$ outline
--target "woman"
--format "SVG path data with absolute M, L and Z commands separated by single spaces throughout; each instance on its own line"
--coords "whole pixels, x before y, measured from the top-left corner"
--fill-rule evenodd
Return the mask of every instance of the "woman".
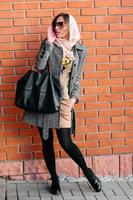
M 51 114 L 43 114 L 30 112 L 26 111 L 24 117 L 25 121 L 29 123 L 37 126 L 42 140 L 44 158 L 52 180 L 51 190 L 50 190 L 52 194 L 57 194 L 58 190 L 60 193 L 60 186 L 58 177 L 56 171 L 55 161 L 55 157 L 53 145 L 53 135 L 52 128 L 56 128 L 57 135 L 59 142 L 61 146 L 65 151 L 78 165 L 82 169 L 84 174 L 90 183 L 93 188 L 98 192 L 101 190 L 101 182 L 95 175 L 91 169 L 87 167 L 86 163 L 78 147 L 72 142 L 71 135 L 73 131 L 72 124 L 72 113 L 74 104 L 78 102 L 78 98 L 80 90 L 79 84 L 81 72 L 82 67 L 86 52 L 86 48 L 79 43 L 80 35 L 77 24 L 74 18 L 70 14 L 61 13 L 54 18 L 51 25 L 48 29 L 48 34 L 47 38 L 42 43 L 39 54 L 38 53 L 36 66 L 37 70 L 45 70 L 46 65 L 49 59 L 52 67 L 52 72 L 60 81 L 62 92 L 62 98 L 59 112 Z

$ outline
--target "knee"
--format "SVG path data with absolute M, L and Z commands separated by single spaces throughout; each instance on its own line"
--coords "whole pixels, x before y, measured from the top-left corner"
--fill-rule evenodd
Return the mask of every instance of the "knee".
M 59 142 L 61 146 L 64 150 L 69 150 L 71 146 L 70 142 L 62 140 L 63 141 L 59 141 Z

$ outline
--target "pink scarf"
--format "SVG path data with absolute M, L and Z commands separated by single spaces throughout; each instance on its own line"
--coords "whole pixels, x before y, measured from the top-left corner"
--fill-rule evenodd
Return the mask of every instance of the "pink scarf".
M 48 39 L 49 37 L 53 37 L 55 38 L 54 43 L 57 44 L 57 45 L 62 47 L 63 51 L 63 57 L 67 57 L 71 60 L 74 60 L 74 56 L 72 50 L 72 48 L 76 43 L 77 42 L 80 40 L 80 34 L 77 23 L 73 16 L 69 14 L 69 27 L 70 31 L 69 31 L 70 33 L 69 40 L 56 38 L 56 35 L 52 32 L 54 31 L 50 31 L 52 30 L 52 25 L 50 25 L 50 27 L 48 29 Z

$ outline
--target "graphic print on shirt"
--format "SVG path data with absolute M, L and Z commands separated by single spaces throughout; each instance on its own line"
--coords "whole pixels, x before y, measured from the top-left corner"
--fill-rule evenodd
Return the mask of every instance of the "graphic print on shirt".
M 72 62 L 69 58 L 65 57 L 62 59 L 62 69 L 65 70 L 69 65 L 70 67 L 71 62 Z

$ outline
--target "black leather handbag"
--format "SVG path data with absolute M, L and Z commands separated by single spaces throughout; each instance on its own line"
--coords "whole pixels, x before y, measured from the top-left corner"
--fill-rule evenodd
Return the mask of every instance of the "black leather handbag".
M 61 88 L 59 79 L 52 75 L 50 62 L 48 62 L 47 68 L 48 70 L 41 71 L 41 72 L 33 70 L 29 70 L 22 78 L 18 80 L 17 84 L 16 91 L 15 105 L 20 108 L 31 111 L 43 113 L 53 113 L 58 111 L 60 106 L 61 96 Z

